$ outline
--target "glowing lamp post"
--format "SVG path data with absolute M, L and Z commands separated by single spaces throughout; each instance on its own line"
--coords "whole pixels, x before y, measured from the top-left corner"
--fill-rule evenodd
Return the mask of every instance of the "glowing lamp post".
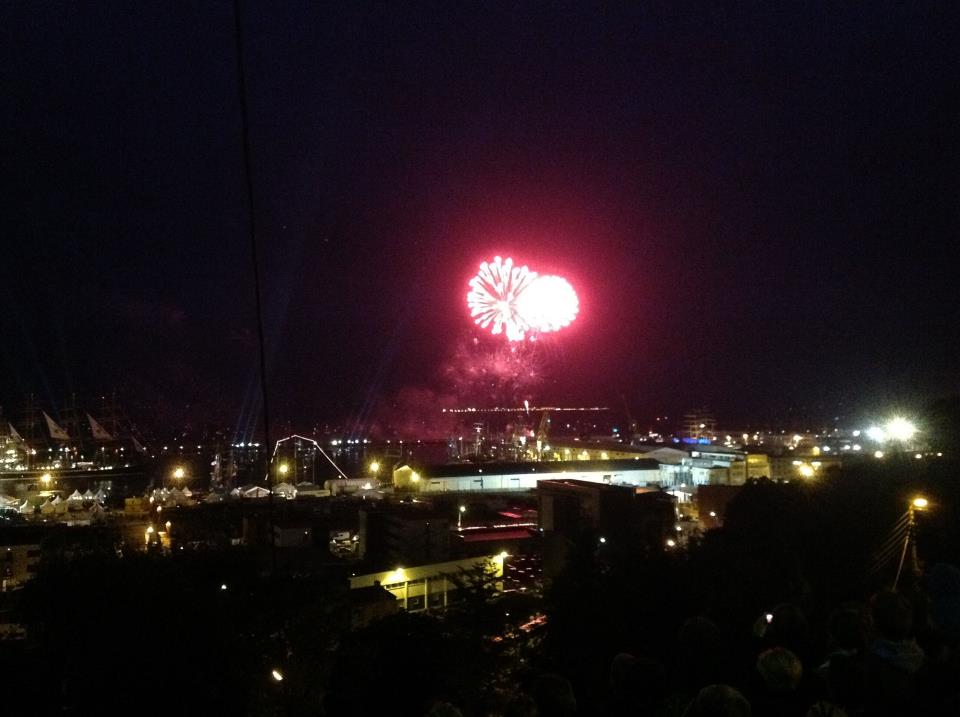
M 465 505 L 460 505 L 458 512 L 458 531 L 462 531 L 462 517 L 464 513 L 465 513 L 467 509 Z
M 915 515 L 917 511 L 924 511 L 929 507 L 929 503 L 928 499 L 922 496 L 917 496 L 911 500 L 908 506 L 908 521 L 901 555 L 897 571 L 893 585 L 893 589 L 896 589 L 900 578 L 907 554 L 909 548 L 911 554 L 912 567 L 914 574 L 919 574 L 919 568 L 915 535 L 916 521 Z

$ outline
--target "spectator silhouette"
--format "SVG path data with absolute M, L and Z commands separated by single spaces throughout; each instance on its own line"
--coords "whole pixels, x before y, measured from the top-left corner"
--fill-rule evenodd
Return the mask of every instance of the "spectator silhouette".
M 721 684 L 715 684 L 704 687 L 697 695 L 684 713 L 684 717 L 751 717 L 752 713 L 751 706 L 745 697 L 737 690 L 727 685 Z
M 829 621 L 829 652 L 818 670 L 818 675 L 827 686 L 832 702 L 850 713 L 859 713 L 863 709 L 864 691 L 864 653 L 868 638 L 868 625 L 862 610 L 856 606 L 845 606 L 833 612 Z
M 924 654 L 912 637 L 913 622 L 912 607 L 902 595 L 891 590 L 885 590 L 878 593 L 872 598 L 870 606 L 875 636 L 867 652 L 865 660 L 865 702 L 867 715 L 905 715 L 917 712 L 916 693 L 917 676 L 924 664 Z
M 577 708 L 577 703 L 571 683 L 566 679 L 555 674 L 547 673 L 538 677 L 533 686 L 533 695 L 537 710 L 538 717 L 569 717 L 576 714 Z
M 610 669 L 610 677 L 608 697 L 605 713 L 611 717 L 655 714 L 663 697 L 663 687 L 666 677 L 664 668 L 659 662 L 645 658 L 639 658 L 627 653 L 619 653 L 613 658 Z
M 808 702 L 799 690 L 803 676 L 803 668 L 799 658 L 791 651 L 782 647 L 775 647 L 762 652 L 755 663 L 760 682 L 753 699 L 754 713 L 759 716 L 780 717 L 801 716 L 805 714 Z

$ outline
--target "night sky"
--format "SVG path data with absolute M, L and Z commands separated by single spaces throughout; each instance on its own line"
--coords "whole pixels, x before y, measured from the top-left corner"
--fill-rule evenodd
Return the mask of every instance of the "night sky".
M 616 405 L 622 393 L 642 418 L 706 404 L 724 424 L 858 415 L 893 404 L 913 406 L 959 390 L 955 246 L 960 225 L 960 12 L 954 3 L 624 3 L 303 3 L 243 2 L 254 188 L 261 254 L 272 418 L 300 425 L 373 415 L 405 386 L 446 392 L 443 370 L 455 343 L 474 336 L 464 303 L 466 284 L 479 262 L 500 253 L 569 277 L 582 299 L 580 319 L 544 346 L 546 379 L 532 397 L 543 403 Z M 150 406 L 155 421 L 244 423 L 255 394 L 257 350 L 231 2 L 19 3 L 0 7 L 2 232 L 0 336 L 4 411 L 15 415 L 28 391 L 43 401 L 118 391 L 128 405 Z

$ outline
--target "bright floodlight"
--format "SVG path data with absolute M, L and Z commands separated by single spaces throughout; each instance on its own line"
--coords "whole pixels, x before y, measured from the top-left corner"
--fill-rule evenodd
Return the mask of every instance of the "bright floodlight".
M 912 505 L 914 508 L 922 510 L 928 507 L 929 503 L 927 499 L 923 497 L 918 497 L 912 500 Z
M 895 440 L 902 441 L 909 441 L 916 433 L 916 427 L 912 422 L 900 417 L 896 417 L 888 422 L 885 427 L 887 435 Z
M 875 425 L 867 429 L 866 436 L 875 442 L 880 443 L 886 440 L 887 436 L 883 428 Z

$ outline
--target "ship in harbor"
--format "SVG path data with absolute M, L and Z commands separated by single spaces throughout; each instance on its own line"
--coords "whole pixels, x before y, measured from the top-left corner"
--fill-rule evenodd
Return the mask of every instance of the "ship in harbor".
M 120 411 L 114 398 L 102 397 L 92 409 L 80 406 L 74 396 L 58 406 L 40 406 L 31 396 L 26 399 L 24 411 L 18 416 L 9 418 L 0 413 L 0 493 L 19 493 L 25 491 L 45 491 L 74 484 L 79 480 L 88 484 L 102 484 L 124 477 L 135 477 L 144 473 L 148 455 L 147 448 L 132 424 Z

